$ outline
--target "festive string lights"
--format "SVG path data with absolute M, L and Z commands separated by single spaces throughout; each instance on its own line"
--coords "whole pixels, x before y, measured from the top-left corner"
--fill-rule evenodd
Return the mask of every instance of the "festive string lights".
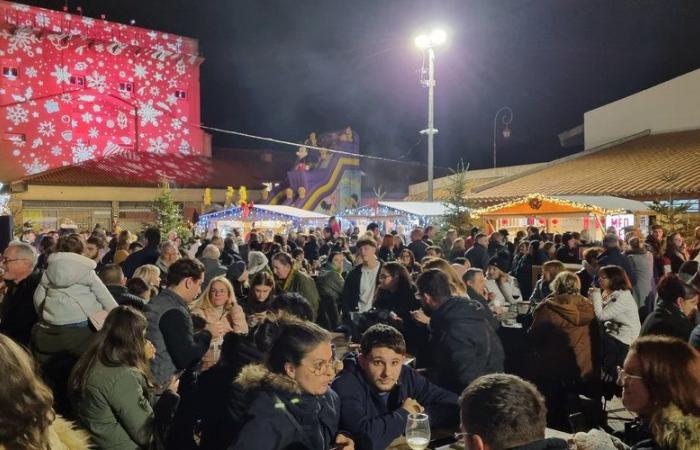
M 562 207 L 583 210 L 580 212 L 588 212 L 600 215 L 609 215 L 622 214 L 626 211 L 622 209 L 606 209 L 596 205 L 573 201 L 554 197 L 544 196 L 538 193 L 530 194 L 530 195 L 484 208 L 476 209 L 471 212 L 473 218 L 477 218 L 484 215 L 495 214 L 499 213 L 503 210 L 519 206 L 526 206 L 530 209 L 529 213 L 536 214 L 551 214 L 557 212 L 539 211 L 546 203 Z

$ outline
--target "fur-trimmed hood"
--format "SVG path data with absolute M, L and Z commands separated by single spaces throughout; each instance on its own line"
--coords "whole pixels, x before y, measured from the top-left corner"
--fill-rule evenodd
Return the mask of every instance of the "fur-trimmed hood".
M 48 430 L 48 447 L 52 450 L 85 450 L 91 448 L 90 436 L 88 432 L 78 428 L 71 422 L 57 415 L 54 421 L 50 426 Z M 6 450 L 5 446 L 0 444 L 0 450 Z
M 242 387 L 245 391 L 252 391 L 266 386 L 278 391 L 299 395 L 303 393 L 296 381 L 284 375 L 271 372 L 263 364 L 251 364 L 244 367 L 239 375 L 236 379 L 236 383 Z
M 675 450 L 695 450 L 700 449 L 700 417 L 692 415 L 686 415 L 676 406 L 672 404 L 662 410 L 657 418 L 653 433 L 659 446 L 663 448 L 671 448 Z

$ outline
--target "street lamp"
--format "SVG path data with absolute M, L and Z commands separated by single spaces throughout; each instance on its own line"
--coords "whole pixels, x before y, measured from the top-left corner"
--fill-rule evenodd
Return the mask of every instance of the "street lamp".
M 419 133 L 428 135 L 428 191 L 427 200 L 433 202 L 434 154 L 434 136 L 439 131 L 434 128 L 434 98 L 435 76 L 434 61 L 435 57 L 434 48 L 438 47 L 446 42 L 447 38 L 446 32 L 440 29 L 436 29 L 428 34 L 421 34 L 415 38 L 415 45 L 420 49 L 427 52 L 428 58 L 428 80 L 421 79 L 421 84 L 428 88 L 428 124 L 426 128 Z
M 512 109 L 508 106 L 502 106 L 496 113 L 494 117 L 493 136 L 493 167 L 496 168 L 497 166 L 496 154 L 497 148 L 496 134 L 497 128 L 497 123 L 499 115 L 501 116 L 502 123 L 504 127 L 502 131 L 502 135 L 504 139 L 508 139 L 511 134 L 510 122 L 511 124 L 513 117 L 513 113 Z

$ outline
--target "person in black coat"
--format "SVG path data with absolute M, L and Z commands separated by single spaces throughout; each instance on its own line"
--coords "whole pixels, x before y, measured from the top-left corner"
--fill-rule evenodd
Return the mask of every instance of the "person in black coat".
M 568 264 L 577 264 L 581 263 L 578 254 L 578 248 L 576 244 L 576 240 L 572 233 L 566 232 L 562 234 L 562 245 L 556 250 L 555 254 L 555 258 L 563 263 Z
M 431 383 L 412 368 L 404 364 L 406 349 L 406 344 L 400 332 L 391 326 L 380 324 L 371 326 L 363 335 L 360 346 L 361 354 L 349 353 L 344 359 L 343 369 L 334 381 L 332 386 L 339 396 L 341 401 L 340 428 L 351 433 L 355 442 L 355 448 L 359 450 L 383 450 L 404 433 L 408 416 L 410 413 L 425 412 L 429 415 L 432 427 L 447 427 L 456 425 L 458 416 L 457 395 Z
M 487 249 L 488 241 L 488 237 L 482 233 L 478 233 L 474 239 L 474 245 L 466 251 L 465 256 L 469 261 L 472 267 L 479 268 L 485 271 L 488 267 L 489 254 Z
M 421 274 L 417 281 L 418 295 L 421 296 L 424 308 L 431 311 L 430 327 L 431 331 L 431 346 L 434 350 L 433 358 L 435 376 L 434 381 L 439 385 L 458 394 L 475 379 L 481 375 L 504 371 L 504 351 L 499 338 L 492 327 L 483 306 L 478 302 L 465 298 L 451 296 L 447 275 L 436 269 L 430 269 Z
M 598 258 L 600 253 L 598 249 L 594 248 L 587 248 L 583 254 L 583 267 L 575 273 L 579 278 L 581 282 L 581 295 L 586 296 L 587 298 L 589 289 L 593 286 L 594 278 L 599 267 Z
M 430 245 L 423 240 L 423 231 L 418 228 L 412 230 L 410 235 L 411 241 L 407 246 L 408 249 L 412 251 L 415 259 L 419 264 L 425 256 L 427 249 Z
M 338 395 L 329 387 L 336 373 L 337 363 L 332 352 L 331 334 L 311 322 L 280 322 L 279 331 L 270 349 L 265 365 L 253 364 L 244 367 L 235 382 L 247 392 L 250 400 L 240 432 L 229 450 L 266 450 L 289 449 L 327 450 L 331 448 L 343 448 L 352 442 L 349 437 L 339 434 L 340 402 Z
M 32 327 L 37 321 L 37 315 L 33 301 L 34 292 L 42 277 L 42 271 L 34 269 L 36 262 L 36 257 L 30 245 L 25 243 L 16 243 L 7 247 L 2 256 L 0 266 L 4 271 L 0 280 L 0 292 L 5 291 L 4 299 L 0 305 L 0 333 L 8 336 L 18 343 L 26 347 L 30 345 Z
M 379 277 L 383 263 L 377 259 L 376 252 L 376 240 L 364 238 L 357 241 L 356 248 L 362 260 L 362 264 L 356 266 L 350 271 L 345 279 L 341 301 L 342 305 L 341 309 L 343 324 L 351 326 L 352 322 L 351 317 L 351 312 L 365 312 L 371 309 L 374 297 L 374 289 L 363 298 L 361 288 L 363 277 L 370 277 L 374 276 L 374 288 L 379 284 Z
M 105 264 L 99 271 L 99 276 L 116 302 L 121 305 L 131 306 L 141 311 L 145 310 L 146 303 L 143 299 L 130 293 L 126 286 L 126 279 L 123 274 L 121 267 L 115 264 Z
M 122 269 L 126 278 L 131 278 L 138 267 L 147 264 L 155 264 L 160 256 L 159 246 L 161 239 L 160 231 L 156 228 L 152 227 L 147 229 L 145 232 L 146 246 L 140 250 L 130 254 L 122 264 Z
M 674 274 L 666 274 L 659 282 L 657 289 L 659 299 L 654 310 L 646 319 L 642 325 L 640 335 L 665 335 L 675 337 L 687 342 L 694 328 L 694 318 L 698 308 L 698 298 L 700 294 L 700 279 L 697 274 L 692 278 L 690 283 L 684 283 L 682 279 Z
M 624 269 L 633 286 L 636 282 L 636 275 L 625 255 L 620 251 L 618 238 L 615 235 L 609 234 L 604 237 L 603 244 L 606 250 L 598 257 L 599 266 L 602 267 L 608 265 L 614 265 Z

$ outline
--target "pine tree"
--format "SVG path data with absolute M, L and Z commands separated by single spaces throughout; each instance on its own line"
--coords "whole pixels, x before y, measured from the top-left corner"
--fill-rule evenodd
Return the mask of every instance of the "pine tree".
M 473 204 L 465 197 L 469 193 L 467 189 L 467 174 L 469 165 L 460 160 L 456 170 L 451 170 L 450 183 L 448 189 L 448 195 L 443 201 L 446 211 L 444 218 L 444 227 L 448 229 L 453 229 L 457 231 L 458 236 L 462 236 L 468 234 L 472 225 L 470 210 Z
M 182 214 L 181 206 L 174 201 L 168 178 L 163 178 L 159 184 L 160 190 L 153 206 L 153 210 L 157 216 L 157 226 L 164 238 L 170 231 L 175 230 L 183 240 L 188 239 L 189 232 L 184 222 Z
M 685 202 L 674 199 L 674 192 L 673 183 L 680 178 L 680 174 L 672 169 L 658 176 L 658 179 L 667 185 L 667 200 L 663 202 L 657 201 L 650 205 L 650 209 L 657 213 L 657 222 L 665 228 L 669 233 L 678 232 L 687 236 L 690 229 L 690 224 L 688 218 L 687 213 L 691 206 L 690 202 Z

